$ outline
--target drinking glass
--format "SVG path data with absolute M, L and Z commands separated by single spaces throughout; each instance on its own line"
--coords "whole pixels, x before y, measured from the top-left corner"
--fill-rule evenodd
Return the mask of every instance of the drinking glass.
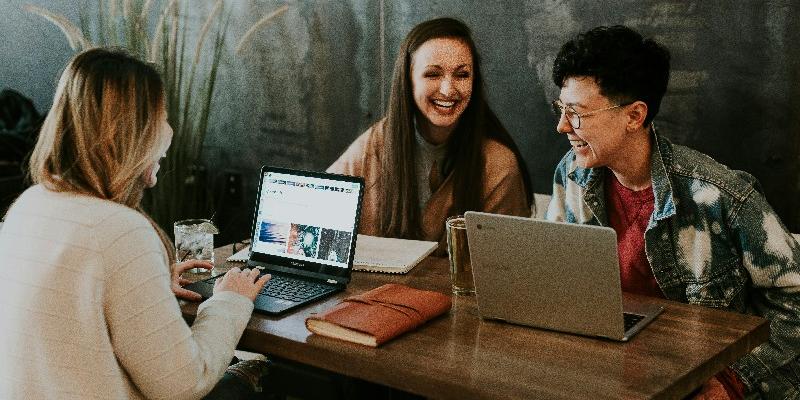
M 452 288 L 452 292 L 457 295 L 471 295 L 475 293 L 471 262 L 467 237 L 465 220 L 463 216 L 459 215 L 448 218 L 446 222 L 447 247 L 450 266 L 450 273 Z
M 174 233 L 175 241 L 176 261 L 181 262 L 193 259 L 210 261 L 214 265 L 214 243 L 213 236 L 219 232 L 212 222 L 207 219 L 187 219 L 174 222 Z M 190 272 L 196 273 L 207 271 L 200 268 L 193 268 Z

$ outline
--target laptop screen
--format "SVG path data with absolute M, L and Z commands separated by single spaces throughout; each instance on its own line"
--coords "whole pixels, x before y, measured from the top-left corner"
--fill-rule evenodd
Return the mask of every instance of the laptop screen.
M 260 189 L 253 230 L 251 259 L 255 255 L 272 262 L 285 261 L 280 264 L 309 271 L 343 275 L 328 267 L 346 270 L 352 263 L 363 182 L 357 178 L 328 174 L 312 173 L 265 167 L 262 171 Z

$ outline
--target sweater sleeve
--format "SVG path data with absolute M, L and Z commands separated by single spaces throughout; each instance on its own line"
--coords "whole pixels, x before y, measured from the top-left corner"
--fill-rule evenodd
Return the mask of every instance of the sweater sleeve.
M 485 151 L 486 162 L 485 179 L 486 185 L 485 189 L 484 211 L 487 212 L 508 215 L 527 217 L 531 217 L 531 207 L 528 203 L 525 187 L 517 159 L 513 152 L 498 142 L 491 141 L 486 144 Z
M 251 300 L 234 292 L 220 292 L 199 306 L 195 324 L 190 328 L 183 319 L 176 299 L 170 288 L 170 278 L 161 243 L 153 229 L 144 218 L 129 217 L 106 222 L 102 225 L 124 227 L 124 232 L 103 232 L 98 241 L 107 270 L 104 298 L 104 311 L 115 355 L 140 392 L 149 398 L 197 399 L 209 392 L 220 379 L 233 355 L 234 349 L 249 319 L 253 306 Z
M 332 165 L 327 168 L 326 172 L 355 176 L 364 176 L 365 172 L 365 164 L 368 153 L 369 143 L 372 127 L 359 136 Z

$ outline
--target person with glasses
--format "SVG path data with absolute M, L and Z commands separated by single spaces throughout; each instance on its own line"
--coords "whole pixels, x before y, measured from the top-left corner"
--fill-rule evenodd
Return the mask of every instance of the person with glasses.
M 612 227 L 617 233 L 622 289 L 628 292 L 762 316 L 771 322 L 769 340 L 719 373 L 692 394 L 695 399 L 762 398 L 775 399 L 796 398 L 800 392 L 800 295 L 800 247 L 766 200 L 756 179 L 744 172 L 732 170 L 701 153 L 673 143 L 656 132 L 653 122 L 668 84 L 671 58 L 666 48 L 624 26 L 598 27 L 578 35 L 563 45 L 554 62 L 553 81 L 560 89 L 559 98 L 551 104 L 558 118 L 557 129 L 572 145 L 554 171 L 553 196 L 545 217 L 550 220 Z
M 372 235 L 436 241 L 440 243 L 438 254 L 443 254 L 445 247 L 445 221 L 447 217 L 473 210 L 523 216 L 531 216 L 532 190 L 527 168 L 515 143 L 487 102 L 478 52 L 469 28 L 462 22 L 451 18 L 439 18 L 418 24 L 407 35 L 396 58 L 387 114 L 364 133 L 328 168 L 329 172 L 363 176 L 366 182 L 359 232 Z

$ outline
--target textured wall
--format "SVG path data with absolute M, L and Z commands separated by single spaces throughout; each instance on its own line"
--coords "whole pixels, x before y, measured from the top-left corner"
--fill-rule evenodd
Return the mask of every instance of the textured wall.
M 769 200 L 792 229 L 800 232 L 800 215 L 792 205 L 800 193 L 797 156 L 800 152 L 800 81 L 797 76 L 800 66 L 800 21 L 791 17 L 800 13 L 800 4 L 789 0 L 704 1 L 627 0 L 611 1 L 572 0 L 558 1 L 528 0 L 487 1 L 473 0 L 434 0 L 428 1 L 362 0 L 301 1 L 291 2 L 289 11 L 258 33 L 243 55 L 235 56 L 232 50 L 223 63 L 212 130 L 206 146 L 207 161 L 212 171 L 242 173 L 245 189 L 240 212 L 222 212 L 230 222 L 226 229 L 231 237 L 246 235 L 259 165 L 272 164 L 309 169 L 325 169 L 358 134 L 380 117 L 386 100 L 393 61 L 402 38 L 415 23 L 438 16 L 454 16 L 465 20 L 473 29 L 481 53 L 491 105 L 514 136 L 530 168 L 536 192 L 549 192 L 553 168 L 569 145 L 555 130 L 555 121 L 547 105 L 558 93 L 550 78 L 553 59 L 561 44 L 574 34 L 597 25 L 627 24 L 669 46 L 673 56 L 673 75 L 656 124 L 662 134 L 707 153 L 731 167 L 746 170 L 761 180 Z M 14 87 L 34 98 L 41 109 L 49 106 L 55 79 L 70 53 L 57 30 L 18 10 L 23 0 L 0 0 L 0 51 L 0 85 Z M 232 2 L 231 42 L 237 40 L 249 25 L 284 2 L 248 0 Z M 60 10 L 75 15 L 74 5 L 59 3 Z
M 26 13 L 21 9 L 24 4 L 31 4 L 44 7 L 51 7 L 51 2 L 44 0 L 0 0 L 0 88 L 14 88 L 32 99 L 41 113 L 49 109 L 58 77 L 71 54 L 71 50 L 58 29 L 37 16 Z M 78 20 L 78 10 L 74 1 L 60 6 L 58 11 L 74 21 Z

